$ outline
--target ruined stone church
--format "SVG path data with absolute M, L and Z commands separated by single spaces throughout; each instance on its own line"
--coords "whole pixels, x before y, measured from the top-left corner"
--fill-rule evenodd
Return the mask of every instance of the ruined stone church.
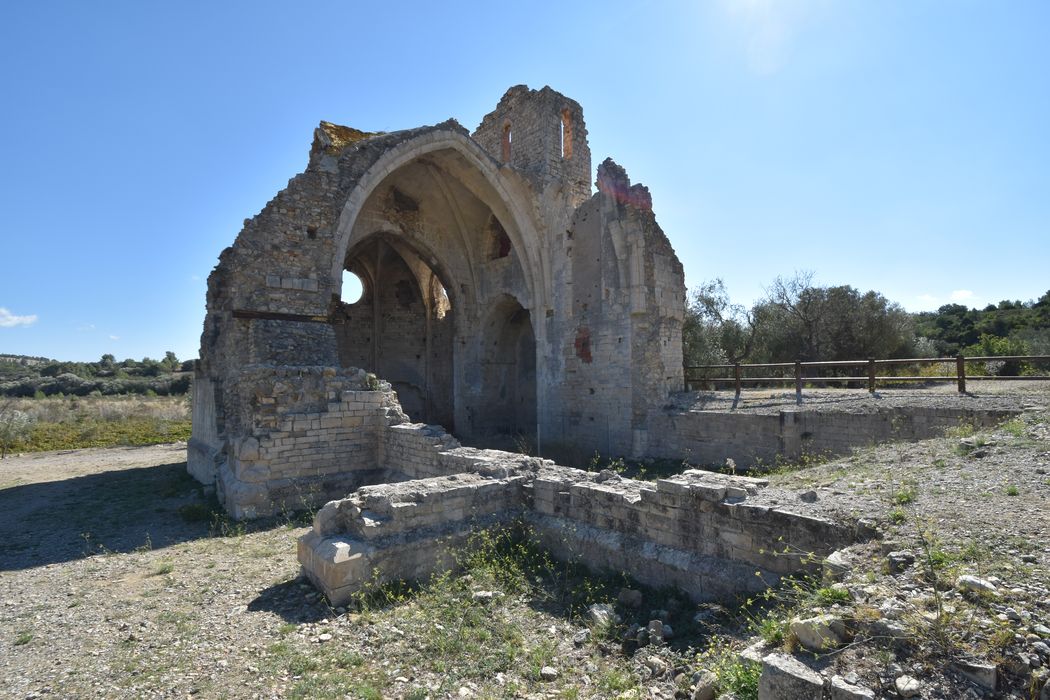
M 655 481 L 628 480 L 611 471 L 581 471 L 543 458 L 563 451 L 686 459 L 692 464 L 720 464 L 729 456 L 742 465 L 811 453 L 841 453 L 853 445 L 882 440 L 930 437 L 961 421 L 990 425 L 1004 416 L 964 406 L 840 412 L 802 409 L 737 413 L 712 411 L 668 396 L 682 387 L 683 268 L 654 218 L 649 193 L 609 159 L 597 167 L 597 193 L 590 191 L 591 160 L 581 106 L 553 90 L 512 87 L 471 135 L 454 121 L 395 133 L 367 133 L 323 122 L 315 133 L 308 166 L 245 227 L 209 278 L 206 318 L 195 379 L 188 470 L 215 491 L 231 516 L 248 518 L 318 506 L 311 529 L 298 540 L 298 561 L 333 606 L 343 605 L 366 584 L 417 578 L 454 565 L 454 554 L 478 528 L 525 525 L 554 557 L 626 574 L 651 586 L 677 586 L 695 600 L 732 600 L 812 566 L 838 547 L 874 534 L 870 522 L 834 522 L 809 511 L 798 497 L 761 498 L 765 479 L 692 469 Z M 485 448 L 514 436 L 534 455 Z M 343 294 L 343 279 L 360 279 L 360 298 Z
M 262 515 L 297 498 L 317 504 L 366 484 L 403 478 L 405 470 L 389 461 L 388 427 L 402 423 L 431 424 L 474 444 L 513 435 L 541 454 L 569 446 L 584 453 L 647 455 L 654 413 L 683 382 L 681 331 L 685 294 L 682 265 L 655 219 L 648 189 L 630 182 L 624 170 L 608 158 L 597 167 L 596 192 L 591 187 L 592 162 L 581 105 L 551 89 L 514 86 L 471 134 L 455 121 L 390 133 L 369 133 L 323 121 L 315 131 L 308 166 L 251 219 L 221 257 L 208 282 L 207 311 L 195 384 L 189 468 L 200 481 L 215 483 L 227 509 L 239 516 Z M 361 298 L 344 298 L 342 284 L 347 273 L 360 278 Z

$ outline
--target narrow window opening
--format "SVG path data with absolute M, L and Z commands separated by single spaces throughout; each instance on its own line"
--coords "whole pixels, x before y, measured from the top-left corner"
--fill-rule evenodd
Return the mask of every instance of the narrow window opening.
M 511 124 L 508 122 L 504 124 L 502 139 L 502 159 L 504 163 L 509 163 L 511 157 L 512 133 Z
M 490 241 L 489 259 L 494 260 L 507 257 L 511 250 L 512 246 L 511 241 L 500 221 L 494 215 L 490 217 L 488 226 Z
M 566 159 L 571 158 L 573 149 L 572 136 L 572 117 L 569 109 L 563 109 L 561 113 L 561 147 L 562 157 Z
M 451 304 L 446 290 L 437 275 L 432 274 L 430 282 L 431 303 L 435 318 L 442 319 L 448 314 L 451 309 Z

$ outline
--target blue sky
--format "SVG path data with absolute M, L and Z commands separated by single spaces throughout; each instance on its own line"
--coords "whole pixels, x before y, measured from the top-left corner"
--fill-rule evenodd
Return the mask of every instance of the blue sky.
M 610 154 L 653 193 L 656 215 L 684 263 L 689 287 L 722 276 L 735 300 L 750 304 L 776 276 L 812 269 L 818 282 L 874 289 L 913 311 L 955 301 L 977 307 L 1006 298 L 1028 300 L 1050 290 L 1050 2 L 856 2 L 849 0 L 712 0 L 708 2 L 495 3 L 41 2 L 0 6 L 0 211 L 0 352 L 89 360 L 110 352 L 120 357 L 196 356 L 204 311 L 206 276 L 243 225 L 305 165 L 313 128 L 322 118 L 367 130 L 396 130 L 455 118 L 472 130 L 511 84 L 549 85 L 582 103 L 595 165 Z

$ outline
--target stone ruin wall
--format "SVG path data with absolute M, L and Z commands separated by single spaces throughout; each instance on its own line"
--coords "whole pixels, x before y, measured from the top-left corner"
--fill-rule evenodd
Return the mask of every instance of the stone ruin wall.
M 523 430 L 543 453 L 686 457 L 698 462 L 719 462 L 734 454 L 772 460 L 775 454 L 846 447 L 882 437 L 891 421 L 872 418 L 866 423 L 815 414 L 759 416 L 676 413 L 663 408 L 672 392 L 683 388 L 681 338 L 685 299 L 683 268 L 656 221 L 649 192 L 609 158 L 599 165 L 593 195 L 586 127 L 579 104 L 551 90 L 512 87 L 472 135 L 455 122 L 374 135 L 325 122 L 316 130 L 307 168 L 246 224 L 209 279 L 206 316 L 193 397 L 193 433 L 188 450 L 189 472 L 215 490 L 233 517 L 250 518 L 327 503 L 298 547 L 307 573 L 336 604 L 379 571 L 384 578 L 416 578 L 452 564 L 451 552 L 478 526 L 526 522 L 555 555 L 627 573 L 650 585 L 676 584 L 698 600 L 724 599 L 758 588 L 805 565 L 799 553 L 825 554 L 853 538 L 852 528 L 747 502 L 763 481 L 694 471 L 650 484 L 588 473 L 520 455 L 463 447 L 449 432 L 482 441 L 499 430 Z M 361 277 L 366 292 L 357 303 L 343 303 L 340 292 L 345 269 Z M 940 421 L 936 416 L 913 421 L 916 436 Z
M 823 519 L 749 503 L 748 498 L 766 485 L 764 480 L 691 470 L 675 477 L 650 483 L 621 478 L 611 472 L 591 473 L 556 465 L 548 460 L 497 451 L 462 447 L 432 427 L 404 423 L 384 428 L 389 438 L 403 447 L 399 452 L 387 448 L 385 466 L 393 472 L 408 460 L 415 474 L 434 476 L 361 488 L 348 497 L 330 502 L 316 514 L 312 530 L 299 540 L 298 556 L 304 571 L 334 605 L 343 605 L 362 587 L 393 580 L 425 578 L 430 573 L 454 567 L 456 553 L 478 529 L 522 523 L 532 529 L 542 545 L 560 559 L 581 561 L 595 570 L 624 572 L 651 586 L 676 585 L 697 601 L 731 600 L 740 595 L 760 591 L 780 577 L 806 569 L 828 553 L 854 540 L 855 529 Z
M 682 381 L 681 336 L 685 292 L 682 267 L 655 219 L 649 193 L 609 159 L 597 168 L 598 192 L 590 193 L 591 160 L 581 106 L 549 88 L 512 87 L 472 135 L 455 122 L 377 135 L 323 122 L 315 133 L 307 168 L 246 224 L 209 278 L 206 315 L 194 395 L 194 428 L 188 452 L 189 471 L 205 484 L 214 484 L 228 510 L 240 517 L 264 515 L 295 497 L 304 505 L 317 505 L 386 472 L 363 465 L 376 438 L 372 426 L 346 426 L 347 435 L 325 433 L 346 422 L 336 397 L 352 387 L 358 367 L 390 383 L 410 416 L 479 442 L 496 433 L 519 434 L 546 450 L 565 444 L 584 453 L 645 455 L 651 414 Z M 353 305 L 339 299 L 344 269 L 361 276 L 366 294 Z
M 652 457 L 682 460 L 699 465 L 722 465 L 730 457 L 741 468 L 772 466 L 781 461 L 794 462 L 806 456 L 835 456 L 847 454 L 853 449 L 890 441 L 916 441 L 942 436 L 946 429 L 965 423 L 978 427 L 991 427 L 1019 413 L 1020 408 L 922 406 L 912 405 L 905 407 L 880 408 L 862 412 L 794 409 L 768 413 L 662 410 L 651 414 L 650 429 L 662 438 L 648 450 Z

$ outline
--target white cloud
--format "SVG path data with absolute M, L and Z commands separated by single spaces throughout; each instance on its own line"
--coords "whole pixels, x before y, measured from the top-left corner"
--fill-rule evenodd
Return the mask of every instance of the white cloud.
M 975 294 L 970 290 L 961 289 L 963 290 L 955 290 L 950 293 L 949 298 L 955 302 L 960 302 L 969 301 L 975 299 Z
M 932 309 L 939 306 L 939 298 L 931 294 L 925 293 L 917 296 L 916 299 L 922 309 Z
M 115 335 L 109 335 L 109 339 L 114 340 L 114 341 L 119 340 L 119 336 Z
M 91 332 L 97 329 L 94 324 L 84 324 L 76 329 L 80 332 Z
M 27 326 L 36 322 L 38 318 L 37 315 L 32 315 L 18 316 L 13 314 L 6 308 L 0 307 L 0 327 L 6 327 Z

